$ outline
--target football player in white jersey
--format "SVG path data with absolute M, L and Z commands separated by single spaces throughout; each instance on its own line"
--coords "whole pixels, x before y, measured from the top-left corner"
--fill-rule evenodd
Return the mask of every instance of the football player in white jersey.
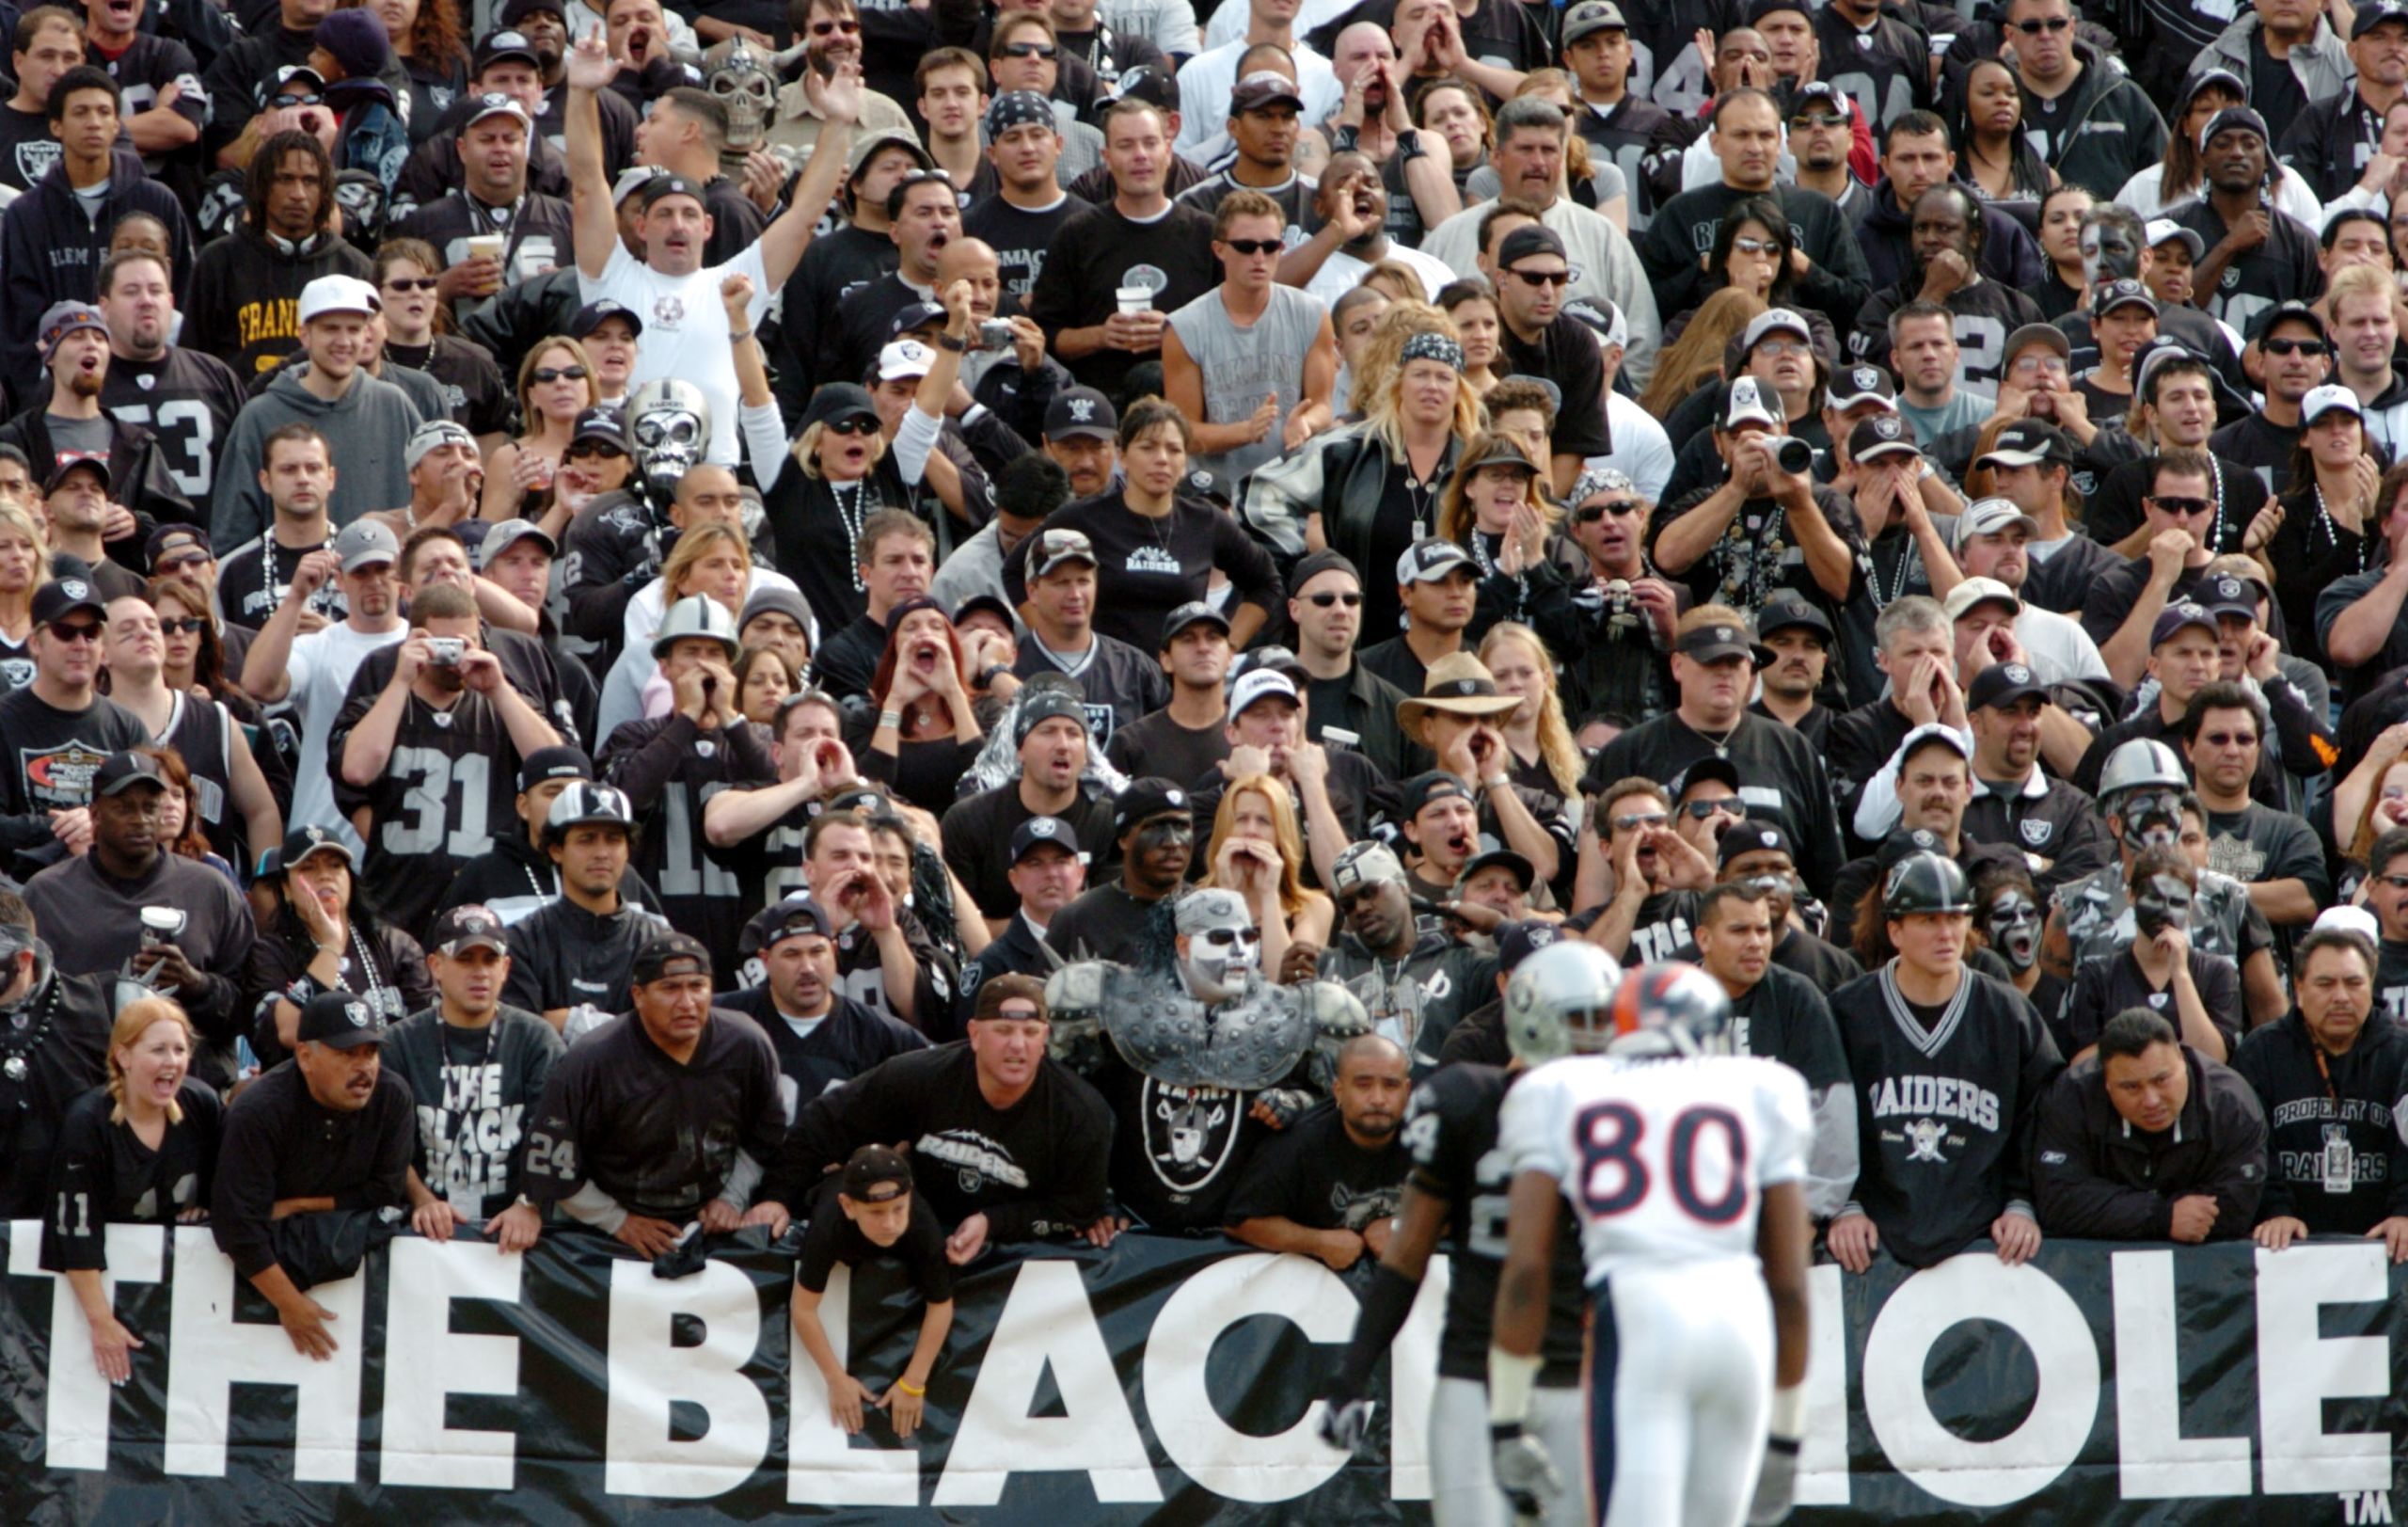
M 1544 1065 L 1506 1094 L 1498 1142 L 1513 1164 L 1505 1259 L 1492 1327 L 1489 1378 L 1495 1476 L 1519 1513 L 1537 1517 L 1565 1486 L 1547 1451 L 1525 1432 L 1546 1316 L 1559 1196 L 1569 1201 L 1579 1225 L 1592 1310 L 1590 1407 L 1592 1517 L 1609 1527 L 1722 1527 L 1780 1521 L 1789 1513 L 1805 1410 L 1810 1226 L 1802 1182 L 1814 1121 L 1804 1079 L 1779 1062 L 1728 1054 L 1729 1001 L 1719 983 L 1692 965 L 1656 963 L 1624 977 L 1604 953 L 1582 942 L 1543 949 L 1515 971 L 1504 997 L 1507 1032 L 1530 1029 L 1534 1048 L 1560 1028 L 1559 1050 L 1592 1052 Z

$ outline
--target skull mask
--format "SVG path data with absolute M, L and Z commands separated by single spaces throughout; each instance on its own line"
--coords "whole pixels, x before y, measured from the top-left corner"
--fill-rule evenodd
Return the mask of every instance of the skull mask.
M 2147 878 L 2136 888 L 2132 902 L 2136 927 L 2140 939 L 2153 939 L 2167 928 L 2187 932 L 2192 923 L 2194 894 L 2191 886 L 2178 877 L 2160 873 Z
M 2182 804 L 2180 793 L 2165 788 L 2142 788 L 2126 795 L 2111 809 L 2121 820 L 2124 844 L 2136 851 L 2151 847 L 2178 847 L 2180 836 Z
M 709 407 L 702 391 L 690 382 L 675 378 L 658 378 L 633 390 L 626 406 L 627 434 L 638 472 L 656 503 L 668 503 L 684 473 L 702 463 L 711 434 Z
M 1209 888 L 1190 894 L 1177 906 L 1176 922 L 1180 948 L 1180 972 L 1190 994 L 1207 1004 L 1227 1001 L 1242 994 L 1259 974 L 1260 936 L 1243 899 L 1235 892 Z
M 741 37 L 720 42 L 705 53 L 703 61 L 705 87 L 726 109 L 728 123 L 724 154 L 739 161 L 749 151 L 763 146 L 768 130 L 775 120 L 777 83 L 769 69 L 770 60 Z
M 2019 977 L 2035 963 L 2042 922 L 2040 912 L 2034 899 L 2020 888 L 2011 887 L 1998 891 L 1983 913 L 1983 931 L 1989 944 Z

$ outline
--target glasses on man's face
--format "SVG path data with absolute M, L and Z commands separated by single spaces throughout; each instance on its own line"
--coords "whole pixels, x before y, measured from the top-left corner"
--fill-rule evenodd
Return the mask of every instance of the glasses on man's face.
M 54 639 L 64 643 L 89 642 L 98 643 L 102 637 L 103 627 L 96 623 L 60 621 L 51 623 L 48 628 Z
M 438 278 L 434 277 L 413 278 L 388 277 L 384 284 L 388 289 L 397 293 L 434 292 L 438 284 Z
M 157 574 L 172 573 L 187 567 L 201 565 L 211 560 L 208 552 L 191 551 L 182 554 L 159 559 L 153 563 L 153 571 Z
M 1752 256 L 1769 255 L 1778 252 L 1780 246 L 1772 240 L 1742 235 L 1734 238 L 1732 247 L 1735 251 Z
M 2206 498 L 2153 496 L 2147 501 L 2161 512 L 2172 516 L 2188 517 L 2206 514 L 2214 507 L 2213 501 Z
M 1018 42 L 1006 45 L 1002 51 L 1006 56 L 1018 58 L 1038 58 L 1051 59 L 1056 56 L 1057 49 L 1054 44 L 1039 42 Z
M 2062 32 L 2070 28 L 2073 24 L 2070 16 L 2027 20 L 2014 24 L 2018 30 L 2027 36 Z
M 1284 247 L 1284 240 L 1275 239 L 1232 239 L 1223 241 L 1228 248 L 1242 256 L 1254 257 L 1274 255 L 1279 253 Z
M 1613 832 L 1628 832 L 1649 827 L 1660 827 L 1666 824 L 1670 819 L 1665 813 L 1657 812 L 1620 814 L 1611 819 L 1610 825 Z
M 1725 798 L 1711 800 L 1687 802 L 1678 809 L 1694 820 L 1703 820 L 1718 814 L 1736 817 L 1741 814 L 1739 803 L 1735 799 Z
M 2258 746 L 2259 740 L 2258 734 L 2254 731 L 2201 733 L 2200 741 L 2210 747 L 2218 748 L 2236 747 L 2246 748 Z
M 2408 891 L 2408 875 L 2393 874 L 2384 874 L 2372 877 L 2375 882 L 2396 891 Z
M 1752 354 L 1776 358 L 1790 356 L 1803 357 L 1810 353 L 1810 345 L 1806 342 L 1787 339 L 1773 338 L 1760 341 Z
M 849 20 L 814 22 L 810 28 L 811 35 L 823 38 L 839 34 L 850 36 L 858 33 L 860 29 L 859 23 Z
M 2305 355 L 2314 357 L 2321 357 L 2329 353 L 2330 347 L 2323 342 L 2311 340 L 2276 338 L 2261 341 L 2261 350 L 2266 354 L 2279 356 Z
M 579 364 L 566 367 L 538 367 L 530 374 L 530 381 L 535 385 L 546 385 L 561 381 L 585 381 L 589 375 L 588 369 Z
M 207 623 L 202 617 L 193 616 L 179 617 L 161 617 L 159 623 L 162 634 L 172 635 L 198 634 Z
M 1640 501 L 1632 499 L 1619 499 L 1583 505 L 1574 512 L 1573 518 L 1575 523 L 1583 524 L 1592 523 L 1608 516 L 1618 517 L 1637 511 L 1640 506 Z
M 1325 591 L 1306 596 L 1307 602 L 1317 608 L 1327 609 L 1339 605 L 1351 609 L 1359 607 L 1363 601 L 1363 596 L 1359 593 L 1345 593 Z
M 1550 271 L 1535 271 L 1512 266 L 1509 273 L 1527 285 L 1534 288 L 1567 287 L 1572 278 L 1568 269 Z

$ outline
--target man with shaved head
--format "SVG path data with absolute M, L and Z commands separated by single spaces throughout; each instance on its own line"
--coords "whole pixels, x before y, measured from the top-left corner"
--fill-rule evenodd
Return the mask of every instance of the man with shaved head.
M 1406 1051 L 1386 1036 L 1371 1034 L 1351 1039 L 1339 1052 L 1331 1099 L 1309 1111 L 1260 1149 L 1228 1204 L 1229 1234 L 1263 1250 L 1302 1252 L 1341 1272 L 1366 1252 L 1378 1256 L 1386 1245 L 1409 1158 L 1398 1137 L 1409 1087 Z

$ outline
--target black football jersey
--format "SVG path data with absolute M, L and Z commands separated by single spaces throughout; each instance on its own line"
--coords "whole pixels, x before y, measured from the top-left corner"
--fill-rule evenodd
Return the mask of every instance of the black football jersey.
M 150 429 L 158 437 L 160 453 L 178 489 L 196 504 L 205 504 L 213 491 L 219 450 L 246 399 L 231 369 L 213 355 L 172 346 L 156 361 L 146 361 L 112 357 L 103 386 L 102 404 L 117 419 Z
M 1492 1318 L 1506 1244 L 1511 1163 L 1497 1146 L 1498 1111 L 1514 1076 L 1501 1068 L 1465 1062 L 1441 1068 L 1414 1089 L 1400 1136 L 1412 1163 L 1409 1179 L 1417 1190 L 1446 1201 L 1450 1208 L 1443 1243 L 1451 1260 L 1438 1371 L 1444 1376 L 1485 1381 Z M 1542 1383 L 1555 1387 L 1578 1381 L 1584 1336 L 1581 1236 L 1560 1195 L 1548 1316 L 1542 1346 Z
M 497 708 L 480 693 L 464 692 L 449 710 L 436 709 L 414 693 L 408 696 L 385 769 L 368 787 L 349 787 L 341 776 L 341 759 L 351 730 L 376 702 L 381 689 L 355 684 L 329 734 L 328 755 L 338 804 L 348 813 L 365 804 L 372 815 L 363 871 L 388 920 L 417 937 L 451 883 L 467 862 L 492 850 L 494 830 L 515 831 L 516 749 Z

